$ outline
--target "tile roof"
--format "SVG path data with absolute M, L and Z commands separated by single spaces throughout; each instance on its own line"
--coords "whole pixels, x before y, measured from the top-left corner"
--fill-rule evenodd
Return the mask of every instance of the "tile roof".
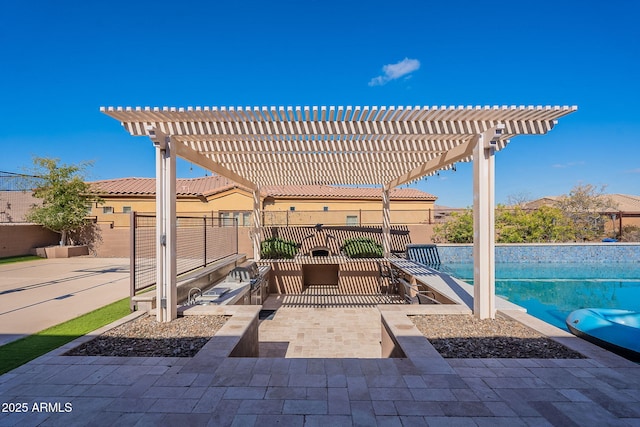
M 640 196 L 623 194 L 603 194 L 602 198 L 610 198 L 613 202 L 616 208 L 610 208 L 605 211 L 610 212 L 640 212 Z M 563 196 L 546 196 L 527 203 L 527 206 L 534 207 L 545 204 L 553 204 L 560 200 Z
M 617 205 L 618 210 L 622 212 L 640 212 L 640 196 L 633 195 L 619 194 L 611 194 L 609 195 L 612 199 Z
M 281 197 L 347 199 L 354 198 L 363 199 L 381 199 L 381 188 L 336 187 L 319 185 L 311 186 L 292 186 L 266 186 L 262 188 L 263 196 Z M 177 179 L 176 186 L 176 192 L 178 196 L 202 196 L 206 197 L 235 188 L 239 188 L 248 191 L 247 189 L 221 176 L 215 175 L 199 178 Z M 117 179 L 96 181 L 91 183 L 98 192 L 104 196 L 111 195 L 151 196 L 155 195 L 155 178 L 121 178 Z M 426 200 L 435 201 L 437 197 L 416 189 L 404 189 L 396 188 L 391 191 L 391 199 L 414 200 Z
M 337 187 L 320 185 L 308 186 L 299 186 L 289 185 L 287 186 L 265 186 L 263 189 L 266 194 L 273 197 L 314 198 L 318 197 L 336 199 L 348 199 L 352 198 L 367 199 L 382 199 L 382 190 L 378 188 Z M 407 189 L 395 188 L 390 191 L 390 199 L 425 200 L 435 201 L 437 197 L 422 191 L 415 189 L 405 188 Z
M 130 195 L 155 196 L 156 184 L 155 178 L 120 178 L 117 179 L 97 181 L 90 183 L 101 195 Z M 208 196 L 231 189 L 241 187 L 229 180 L 219 176 L 209 176 L 200 178 L 184 179 L 176 179 L 176 194 L 179 196 Z

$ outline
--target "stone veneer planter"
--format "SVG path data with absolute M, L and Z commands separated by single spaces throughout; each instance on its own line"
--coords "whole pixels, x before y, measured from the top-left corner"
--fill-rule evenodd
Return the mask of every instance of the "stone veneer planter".
M 192 369 L 210 368 L 213 372 L 226 357 L 258 357 L 258 317 L 261 306 L 195 306 L 179 309 L 182 315 L 195 315 L 199 316 L 208 315 L 222 315 L 231 317 L 225 323 L 194 357 L 187 358 L 182 370 L 188 372 Z M 64 356 L 68 351 L 79 346 L 101 334 L 109 330 L 147 314 L 139 311 L 131 314 L 119 320 L 64 345 L 41 357 L 80 357 L 78 356 Z M 89 356 L 93 358 L 100 356 Z
M 454 374 L 455 371 L 418 329 L 408 316 L 418 315 L 441 314 L 452 315 L 471 314 L 471 309 L 458 305 L 400 305 L 396 306 L 377 306 L 381 314 L 382 330 L 382 357 L 400 357 L 410 359 L 412 363 L 426 373 L 435 374 Z M 499 313 L 532 329 L 542 335 L 588 358 L 609 364 L 610 366 L 633 367 L 634 363 L 593 344 L 521 311 L 515 310 L 498 310 Z

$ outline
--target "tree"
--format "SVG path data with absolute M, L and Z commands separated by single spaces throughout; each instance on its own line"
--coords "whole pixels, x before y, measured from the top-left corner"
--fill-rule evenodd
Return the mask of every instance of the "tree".
M 517 207 L 515 206 L 524 207 L 532 200 L 531 196 L 529 192 L 523 192 L 525 191 L 517 193 L 511 194 L 507 196 L 507 206 Z
M 527 243 L 562 242 L 571 240 L 573 236 L 572 228 L 560 209 L 554 207 L 544 206 L 535 210 L 527 210 L 520 207 L 511 208 L 499 205 L 496 210 L 496 242 L 501 243 Z M 454 213 L 447 222 L 434 228 L 434 242 L 463 243 L 473 243 L 473 218 L 471 208 L 461 213 Z
M 617 205 L 603 193 L 605 186 L 598 188 L 590 184 L 575 186 L 568 195 L 561 196 L 554 206 L 543 206 L 534 210 L 528 210 L 523 207 L 526 198 L 523 194 L 510 196 L 509 200 L 515 205 L 511 207 L 499 206 L 496 209 L 496 241 L 500 243 L 522 243 L 584 241 L 598 240 L 604 233 L 604 226 L 610 212 L 617 212 Z M 473 243 L 473 221 L 472 212 L 469 208 L 463 214 L 453 214 L 447 222 L 434 228 L 434 242 Z M 623 230 L 624 240 L 637 239 L 637 230 L 631 228 Z
M 90 185 L 85 182 L 84 175 L 86 168 L 92 164 L 87 161 L 78 165 L 60 165 L 58 159 L 34 157 L 34 175 L 39 178 L 33 180 L 33 196 L 42 200 L 42 205 L 33 204 L 26 217 L 28 221 L 38 224 L 61 235 L 61 245 L 68 245 L 70 234 L 81 230 L 86 226 L 85 218 L 91 203 L 100 202 L 99 197 L 93 193 Z
M 444 242 L 451 243 L 473 243 L 473 217 L 471 209 L 465 209 L 464 211 L 452 213 L 449 219 L 444 223 L 438 226 L 434 227 L 434 233 L 433 238 L 436 243 L 440 243 Z
M 640 242 L 640 227 L 633 225 L 626 225 L 622 227 L 621 236 L 621 241 L 626 242 Z
M 562 196 L 558 201 L 556 206 L 562 211 L 564 216 L 570 220 L 576 241 L 588 241 L 600 239 L 604 232 L 604 227 L 606 220 L 605 213 L 608 211 L 616 211 L 617 207 L 610 197 L 604 195 L 605 185 L 598 188 L 590 184 L 578 184 L 572 188 L 568 195 Z
M 567 220 L 563 215 L 561 210 L 555 207 L 543 206 L 535 210 L 526 210 L 520 207 L 510 208 L 499 206 L 496 213 L 496 226 L 497 242 L 502 243 L 527 243 L 560 242 L 570 240 L 572 235 L 571 228 L 568 224 Z

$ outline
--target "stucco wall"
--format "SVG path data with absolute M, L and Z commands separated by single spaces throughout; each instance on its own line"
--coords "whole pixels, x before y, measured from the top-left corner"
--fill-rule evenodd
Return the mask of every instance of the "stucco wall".
M 263 224 L 272 225 L 313 225 L 317 223 L 328 225 L 348 225 L 347 217 L 356 217 L 356 225 L 373 225 L 382 223 L 382 200 L 354 199 L 319 199 L 279 198 L 264 202 L 263 213 Z M 178 197 L 176 204 L 177 214 L 193 216 L 218 214 L 219 211 L 252 212 L 253 208 L 252 194 L 244 191 L 235 189 L 203 199 L 195 197 Z M 155 198 L 147 196 L 135 196 L 123 197 L 103 196 L 104 203 L 92 206 L 90 216 L 96 217 L 99 224 L 112 224 L 116 227 L 129 225 L 129 214 L 123 212 L 125 207 L 140 213 L 155 213 Z M 419 224 L 433 222 L 434 202 L 422 200 L 390 201 L 390 216 L 392 224 Z M 104 213 L 105 208 L 112 208 L 113 213 Z M 291 211 L 292 206 L 295 210 Z
M 44 228 L 38 225 L 24 224 L 0 224 L 0 258 L 5 257 L 18 256 L 31 254 L 36 247 L 44 247 L 59 244 L 60 235 Z
M 95 248 L 96 256 L 108 258 L 113 257 L 129 257 L 130 253 L 130 229 L 128 226 L 124 227 L 116 227 L 112 228 L 107 224 L 99 224 L 101 236 L 101 242 L 98 242 Z

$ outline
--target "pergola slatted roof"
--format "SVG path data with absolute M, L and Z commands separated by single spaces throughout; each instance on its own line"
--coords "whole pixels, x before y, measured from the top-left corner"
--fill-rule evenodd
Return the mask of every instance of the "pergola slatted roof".
M 560 106 L 426 107 L 341 107 L 235 107 L 142 108 L 100 108 L 104 113 L 118 120 L 133 136 L 149 136 L 156 146 L 156 185 L 157 237 L 156 250 L 159 259 L 157 299 L 163 302 L 157 312 L 159 322 L 176 318 L 176 275 L 175 244 L 177 237 L 175 226 L 175 157 L 179 156 L 247 187 L 252 190 L 254 227 L 252 235 L 254 258 L 260 258 L 260 187 L 268 185 L 294 185 L 305 186 L 322 184 L 355 185 L 365 184 L 382 185 L 382 246 L 386 256 L 390 256 L 390 189 L 451 167 L 457 162 L 474 160 L 474 312 L 480 318 L 495 317 L 494 152 L 504 148 L 513 136 L 529 134 L 544 134 L 553 128 L 557 119 L 575 111 L 577 107 Z
M 513 136 L 528 134 L 543 134 L 552 129 L 557 119 L 574 111 L 577 107 L 561 106 L 519 106 L 395 107 L 391 106 L 273 107 L 194 107 L 180 108 L 102 107 L 101 111 L 120 121 L 128 132 L 135 136 L 148 136 L 151 128 L 162 132 L 183 145 L 179 155 L 208 169 L 215 163 L 218 173 L 233 179 L 243 178 L 257 187 L 265 185 L 310 185 L 325 184 L 348 185 L 397 185 L 450 168 L 454 163 L 472 160 L 471 150 L 466 147 L 474 136 L 501 124 L 504 130 L 496 139 L 496 150 L 503 149 Z M 433 166 L 421 169 L 427 162 Z

